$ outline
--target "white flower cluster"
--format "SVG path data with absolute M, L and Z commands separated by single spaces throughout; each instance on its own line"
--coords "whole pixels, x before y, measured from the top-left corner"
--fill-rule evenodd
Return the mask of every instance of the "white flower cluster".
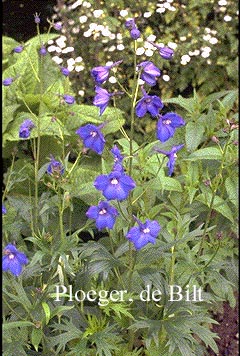
M 156 5 L 157 7 L 156 12 L 162 14 L 160 13 L 164 13 L 167 10 L 172 11 L 176 11 L 176 7 L 172 6 L 172 4 L 170 4 L 174 1 L 173 0 L 169 0 L 165 1 L 166 0 L 162 0 Z
M 218 39 L 214 36 L 211 35 L 216 35 L 217 33 L 217 31 L 216 30 L 212 30 L 208 28 L 205 28 L 205 35 L 204 33 L 203 38 L 206 42 L 207 40 L 210 44 L 214 44 L 213 45 L 218 43 Z

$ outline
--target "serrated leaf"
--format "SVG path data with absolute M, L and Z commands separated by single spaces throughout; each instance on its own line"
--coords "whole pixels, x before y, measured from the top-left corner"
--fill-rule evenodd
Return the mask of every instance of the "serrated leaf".
M 212 204 L 212 209 L 216 210 L 218 212 L 229 220 L 233 223 L 234 223 L 234 220 L 231 209 L 230 208 L 224 199 L 218 196 L 215 196 L 214 199 L 213 206 Z M 212 194 L 210 193 L 202 193 L 196 197 L 196 200 L 201 202 L 209 207 L 210 207 L 211 202 L 212 198 Z
M 161 191 L 165 190 L 170 191 L 175 191 L 182 192 L 182 187 L 180 183 L 177 179 L 169 177 L 163 176 L 159 177 L 158 177 L 152 180 L 151 187 L 151 189 L 159 190 Z
M 221 160 L 222 158 L 222 154 L 218 147 L 207 147 L 198 150 L 189 155 L 185 160 Z
M 235 182 L 233 177 L 227 177 L 225 181 L 225 186 L 230 202 L 233 204 L 237 207 L 238 207 L 238 198 L 237 200 L 238 194 L 238 182 L 236 178 Z
M 35 328 L 35 324 L 29 321 L 17 321 L 13 322 L 9 322 L 3 323 L 3 331 L 5 330 L 9 330 L 15 328 L 31 326 L 34 326 Z
M 197 122 L 188 122 L 186 126 L 186 130 L 185 139 L 187 151 L 193 152 L 199 145 L 202 141 L 203 135 L 205 130 L 203 125 L 201 123 Z

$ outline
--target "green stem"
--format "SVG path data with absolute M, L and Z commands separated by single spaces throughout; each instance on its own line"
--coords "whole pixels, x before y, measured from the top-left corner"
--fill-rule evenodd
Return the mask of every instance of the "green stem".
M 175 258 L 175 248 L 173 245 L 171 248 L 171 258 L 170 271 L 169 276 L 170 274 L 169 283 L 171 285 L 175 284 L 174 283 L 174 274 Z

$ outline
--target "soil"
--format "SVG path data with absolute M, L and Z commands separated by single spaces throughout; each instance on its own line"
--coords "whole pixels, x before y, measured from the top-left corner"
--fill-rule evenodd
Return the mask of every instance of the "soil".
M 214 320 L 218 321 L 219 325 L 213 325 L 212 330 L 213 332 L 217 333 L 220 338 L 219 340 L 215 340 L 219 348 L 219 353 L 217 354 L 210 350 L 209 351 L 209 356 L 239 356 L 239 341 L 238 339 L 239 335 L 239 331 L 238 326 L 239 328 L 238 309 L 238 295 L 237 297 L 237 305 L 233 310 L 227 301 L 223 303 L 223 313 L 219 313 L 213 316 Z

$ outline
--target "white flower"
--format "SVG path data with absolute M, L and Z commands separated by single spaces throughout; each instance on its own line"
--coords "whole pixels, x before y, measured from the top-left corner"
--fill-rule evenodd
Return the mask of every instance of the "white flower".
M 62 53 L 66 54 L 64 53 L 69 53 L 74 51 L 74 47 L 66 47 L 66 48 L 62 50 Z
M 218 39 L 214 37 L 213 37 L 208 41 L 212 44 L 214 44 L 218 43 Z
M 83 58 L 80 56 L 78 56 L 75 60 L 76 63 L 82 62 Z
M 48 43 L 50 45 L 51 45 L 55 42 L 53 40 L 49 40 Z
M 117 49 L 121 51 L 122 50 L 124 50 L 125 46 L 123 44 L 119 44 L 118 46 L 117 44 Z
M 204 58 L 208 58 L 210 54 L 209 52 L 203 51 L 201 54 L 202 57 Z
M 94 17 L 98 18 L 102 16 L 103 12 L 103 10 L 94 10 L 93 13 Z
M 232 20 L 232 17 L 228 15 L 224 16 L 224 21 L 227 22 L 228 22 Z
M 79 89 L 78 94 L 83 97 L 85 92 L 83 91 L 85 90 L 80 90 Z
M 220 0 L 219 2 L 218 0 L 218 5 L 223 6 L 227 5 L 227 1 L 225 0 Z
M 112 46 L 108 48 L 109 53 L 110 52 L 113 52 L 116 48 L 116 46 L 112 45 Z
M 63 59 L 57 56 L 53 56 L 52 59 L 56 64 L 61 64 L 63 61 Z
M 165 12 L 165 8 L 159 8 L 155 11 L 159 13 L 164 13 Z
M 126 10 L 121 10 L 120 12 L 120 16 L 124 17 L 128 15 L 128 10 L 124 9 Z
M 80 72 L 80 71 L 84 70 L 84 66 L 82 65 L 78 65 L 80 66 L 76 66 L 75 69 L 76 72 Z
M 49 53 L 56 51 L 56 46 L 52 45 L 48 47 L 48 52 L 51 52 Z
M 78 0 L 73 4 L 71 5 L 71 9 L 74 9 L 81 5 L 82 5 L 82 0 Z
M 179 40 L 180 38 L 180 41 L 186 41 L 187 37 L 185 36 L 180 36 Z
M 137 47 L 136 54 L 137 55 L 142 55 L 145 51 L 144 47 L 139 47 L 138 49 Z
M 110 76 L 108 80 L 109 80 L 110 83 L 115 84 L 117 81 L 115 77 L 114 76 Z
M 150 12 L 145 12 L 143 15 L 143 17 L 148 18 L 153 14 Z
M 67 61 L 68 66 L 74 66 L 75 62 L 76 61 L 72 58 L 69 58 Z
M 191 59 L 192 58 L 188 55 L 184 55 L 181 57 L 181 61 L 184 62 L 188 63 Z
M 153 43 L 156 39 L 156 36 L 152 34 L 147 37 L 147 41 L 152 41 Z
M 168 42 L 168 46 L 172 49 L 175 50 L 177 48 L 177 44 L 173 42 Z
M 90 8 L 91 7 L 91 3 L 90 3 L 86 1 L 85 1 L 82 3 L 83 7 Z
M 88 17 L 84 15 L 79 17 L 79 21 L 80 23 L 84 23 L 87 22 L 88 18 Z
M 204 34 L 203 38 L 205 41 L 209 41 L 211 39 L 211 35 L 209 34 L 205 35 Z
M 171 78 L 167 75 L 163 75 L 162 78 L 164 81 L 168 82 L 170 79 Z
M 170 3 L 166 2 L 162 5 L 166 8 L 167 8 L 171 7 Z
M 55 41 L 58 47 L 62 48 L 66 47 L 66 42 L 65 44 L 66 38 L 66 36 L 61 36 Z
M 145 51 L 145 55 L 149 57 L 151 57 L 152 56 L 154 52 L 150 49 L 146 49 Z
M 145 81 L 141 80 L 143 79 L 138 79 L 138 84 L 141 85 L 145 84 Z
M 169 9 L 171 11 L 176 11 L 176 8 L 174 6 L 170 6 Z
M 85 37 L 90 37 L 92 34 L 92 32 L 89 28 L 89 30 L 84 32 L 83 35 Z
M 73 27 L 72 30 L 73 35 L 74 34 L 78 34 L 80 31 L 79 27 Z

